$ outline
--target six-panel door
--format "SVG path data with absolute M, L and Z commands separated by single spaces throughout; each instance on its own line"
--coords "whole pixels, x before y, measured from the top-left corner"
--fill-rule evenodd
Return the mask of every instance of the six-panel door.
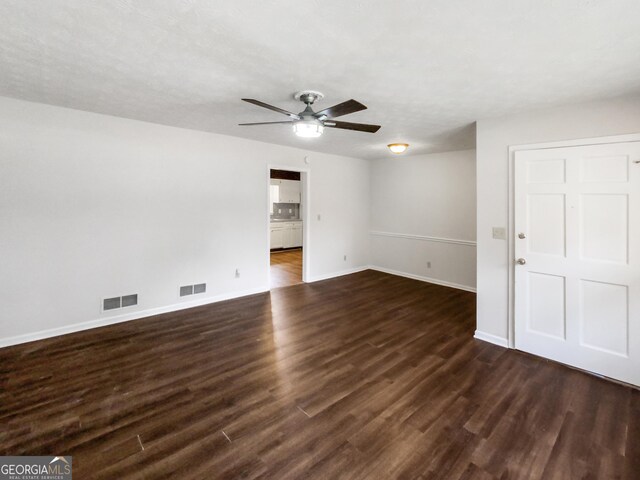
M 520 151 L 515 154 L 515 256 L 515 348 L 640 386 L 640 163 L 640 141 L 612 144 Z

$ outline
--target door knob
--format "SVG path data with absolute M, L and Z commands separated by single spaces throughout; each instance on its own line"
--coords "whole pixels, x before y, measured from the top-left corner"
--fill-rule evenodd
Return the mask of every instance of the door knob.
M 519 233 L 518 236 L 519 239 L 525 239 L 526 237 L 525 233 Z
M 526 260 L 524 258 L 520 258 L 516 260 L 516 263 L 520 265 L 522 265 L 526 264 Z

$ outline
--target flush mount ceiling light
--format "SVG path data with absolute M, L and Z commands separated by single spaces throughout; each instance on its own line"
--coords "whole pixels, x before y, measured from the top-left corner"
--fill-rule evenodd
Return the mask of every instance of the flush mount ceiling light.
M 406 151 L 406 150 L 409 146 L 408 144 L 404 143 L 393 143 L 387 145 L 391 152 L 395 154 L 400 154 Z
M 376 133 L 381 127 L 376 125 L 337 121 L 334 118 L 364 110 L 366 106 L 352 99 L 317 112 L 312 109 L 312 105 L 324 97 L 322 93 L 315 91 L 308 90 L 295 93 L 294 98 L 304 103 L 307 108 L 296 114 L 254 99 L 241 99 L 244 101 L 288 116 L 289 120 L 285 121 L 246 123 L 240 125 L 244 126 L 278 124 L 288 124 L 292 125 L 294 133 L 300 137 L 312 138 L 322 136 L 325 127 L 370 133 Z

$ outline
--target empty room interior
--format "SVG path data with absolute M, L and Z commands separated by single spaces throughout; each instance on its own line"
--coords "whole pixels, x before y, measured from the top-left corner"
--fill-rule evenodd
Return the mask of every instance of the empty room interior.
M 173 0 L 153 1 L 0 1 L 0 479 L 372 479 L 377 480 L 640 479 L 640 3 L 636 0 L 489 0 L 269 2 Z

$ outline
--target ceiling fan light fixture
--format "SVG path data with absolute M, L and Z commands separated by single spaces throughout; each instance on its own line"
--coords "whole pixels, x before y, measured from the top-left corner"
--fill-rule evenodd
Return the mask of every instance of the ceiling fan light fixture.
M 316 120 L 304 120 L 295 122 L 293 126 L 293 130 L 296 135 L 300 137 L 307 138 L 314 138 L 323 135 L 324 127 L 322 123 Z
M 395 154 L 400 154 L 406 151 L 406 150 L 409 146 L 409 144 L 405 143 L 393 143 L 387 145 L 391 152 Z
M 315 102 L 323 98 L 322 93 L 315 91 L 302 91 L 295 94 L 295 99 L 303 102 L 307 106 L 297 114 L 272 105 L 267 104 L 256 99 L 242 98 L 245 102 L 288 116 L 289 120 L 285 121 L 255 122 L 238 124 L 244 126 L 281 124 L 288 124 L 292 126 L 295 134 L 300 137 L 307 138 L 317 138 L 323 134 L 325 127 L 335 129 L 371 133 L 376 133 L 382 126 L 376 125 L 339 121 L 333 119 L 339 117 L 367 109 L 366 106 L 355 100 L 351 99 L 316 112 L 312 108 Z

